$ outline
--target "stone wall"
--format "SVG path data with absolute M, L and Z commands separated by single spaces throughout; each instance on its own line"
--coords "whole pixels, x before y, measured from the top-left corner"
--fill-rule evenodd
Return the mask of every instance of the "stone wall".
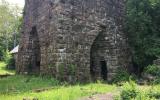
M 63 80 L 72 81 L 87 81 L 91 79 L 91 78 L 95 80 L 100 79 L 111 80 L 119 67 L 128 68 L 130 60 L 126 34 L 123 32 L 123 28 L 125 11 L 124 0 L 26 0 L 24 12 L 24 22 L 23 29 L 19 51 L 19 61 L 17 69 L 17 73 L 27 74 L 30 73 L 36 73 L 53 75 L 55 78 Z M 104 71 L 101 69 L 107 69 Z

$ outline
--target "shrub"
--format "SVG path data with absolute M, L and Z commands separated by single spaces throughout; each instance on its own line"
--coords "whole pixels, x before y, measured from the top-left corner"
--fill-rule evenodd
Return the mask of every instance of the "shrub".
M 4 52 L 3 53 L 3 61 L 7 64 L 7 68 L 10 69 L 14 69 L 15 67 L 15 61 L 13 57 L 8 50 Z
M 135 99 L 138 94 L 139 93 L 137 89 L 137 84 L 136 86 L 135 82 L 130 80 L 130 81 L 124 84 L 123 87 L 122 91 L 120 95 L 122 100 L 130 100 Z
M 157 91 L 159 90 L 155 87 L 152 87 L 148 93 L 147 95 L 151 98 L 155 98 L 159 100 L 160 98 L 160 92 Z
M 156 92 L 151 92 L 147 95 L 151 98 L 155 98 L 159 100 L 160 98 L 160 93 Z
M 159 84 L 160 82 L 160 67 L 156 65 L 150 65 L 147 67 L 146 68 L 144 72 L 144 73 L 149 74 L 155 77 L 154 81 L 152 81 L 152 83 L 157 84 Z
M 3 51 L 3 61 L 8 64 L 10 60 L 12 57 L 9 51 L 7 50 L 5 51 Z
M 128 73 L 125 69 L 118 69 L 112 81 L 114 83 L 122 83 L 128 81 L 129 81 L 130 77 L 133 81 L 135 78 Z
M 148 90 L 143 89 L 145 90 L 141 89 L 138 89 L 138 85 L 133 81 L 130 80 L 130 81 L 124 84 L 123 85 L 122 90 L 120 94 L 120 96 L 115 98 L 117 100 L 159 100 L 160 98 L 159 86 L 157 86 L 151 87 L 151 88 L 150 90 L 146 89 Z
M 138 93 L 135 99 L 136 100 L 157 100 L 153 97 L 151 97 L 145 92 L 142 91 Z
M 156 78 L 153 83 L 154 84 L 160 84 L 160 77 L 159 76 L 157 77 Z
M 155 76 L 159 74 L 160 70 L 160 68 L 157 67 L 159 66 L 153 65 L 149 65 L 147 68 L 146 66 L 145 73 L 150 74 Z

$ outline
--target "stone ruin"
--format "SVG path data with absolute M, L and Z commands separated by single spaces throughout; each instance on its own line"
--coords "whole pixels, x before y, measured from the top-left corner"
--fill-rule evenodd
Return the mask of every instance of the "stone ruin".
M 24 22 L 22 32 L 21 40 L 19 50 L 17 67 L 16 69 L 18 74 L 34 74 L 51 75 L 57 79 L 62 80 L 69 81 L 80 81 L 80 82 L 92 80 L 104 80 L 111 81 L 119 68 L 127 69 L 130 64 L 131 58 L 129 55 L 129 49 L 127 41 L 127 37 L 123 30 L 124 26 L 125 8 L 125 0 L 25 0 L 26 4 L 24 10 Z

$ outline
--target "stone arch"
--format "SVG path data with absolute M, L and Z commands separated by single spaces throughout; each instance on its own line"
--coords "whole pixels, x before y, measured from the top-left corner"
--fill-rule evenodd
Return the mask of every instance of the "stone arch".
M 107 80 L 107 75 L 108 71 L 107 64 L 108 62 L 106 58 L 106 53 L 107 47 L 106 49 L 106 44 L 108 44 L 108 42 L 109 41 L 105 40 L 106 32 L 105 30 L 101 30 L 94 41 L 91 47 L 90 54 L 90 70 L 91 76 L 93 80 L 101 79 L 103 80 Z
M 104 23 L 102 23 L 98 24 L 98 28 L 99 32 L 95 35 L 95 39 L 93 41 L 91 45 L 90 54 L 90 72 L 92 80 L 100 80 L 111 81 L 113 78 L 118 68 L 118 67 L 122 66 L 119 64 L 120 59 L 117 57 L 121 54 L 119 53 L 120 49 L 120 45 L 117 44 L 122 42 L 120 41 L 119 41 L 117 37 L 118 31 L 118 27 L 115 23 L 114 19 L 110 18 L 109 19 L 104 21 Z M 123 57 L 122 55 L 121 57 Z M 118 41 L 120 42 L 117 42 Z
M 41 59 L 40 48 L 39 39 L 36 26 L 35 26 L 33 27 L 32 28 L 32 29 L 30 33 L 29 40 L 29 48 L 28 48 L 30 52 L 29 53 L 30 57 L 29 61 L 30 60 L 28 67 L 28 72 L 31 73 L 37 73 L 37 75 L 40 71 L 40 63 Z

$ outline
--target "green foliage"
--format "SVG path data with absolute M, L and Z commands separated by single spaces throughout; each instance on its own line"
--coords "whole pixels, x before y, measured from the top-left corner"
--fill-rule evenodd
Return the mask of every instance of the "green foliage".
M 148 94 L 143 91 L 142 91 L 138 93 L 134 100 L 157 100 L 153 97 L 150 97 Z
M 133 51 L 133 60 L 135 64 L 139 66 L 139 68 L 142 68 L 147 66 L 152 63 L 153 60 L 157 58 L 156 57 L 160 56 L 160 27 L 159 29 L 160 25 L 160 1 L 158 0 L 127 0 L 127 4 L 126 29 L 127 32 L 129 37 L 129 42 Z
M 138 93 L 137 89 L 137 85 L 134 83 L 136 82 L 134 82 L 130 80 L 130 81 L 126 83 L 123 85 L 123 89 L 120 95 L 121 95 L 122 100 L 131 100 L 136 98 L 134 97 L 136 97 Z
M 129 73 L 124 69 L 118 69 L 112 81 L 114 82 L 112 83 L 122 83 L 128 81 L 129 81 L 130 77 Z
M 3 59 L 6 64 L 8 64 L 9 63 L 11 58 L 12 58 L 12 56 L 8 50 L 7 50 L 3 52 Z
M 3 55 L 3 51 L 9 50 L 13 49 L 14 43 L 15 41 L 18 45 L 19 40 L 20 34 L 19 35 L 21 28 L 22 24 L 22 20 L 23 20 L 21 16 L 21 14 L 20 14 L 22 9 L 18 8 L 20 7 L 8 5 L 10 4 L 4 0 L 0 0 L 0 57 L 1 59 Z
M 17 93 L 21 92 L 20 93 L 28 91 L 30 91 L 42 88 L 42 87 L 44 88 L 48 88 L 53 86 L 57 86 L 59 82 L 56 80 L 52 78 L 44 77 L 28 76 L 22 76 L 16 75 L 18 76 L 11 76 L 6 78 L 0 79 L 0 94 L 4 94 L 8 93 L 6 94 L 13 93 Z
M 159 100 L 160 98 L 160 85 L 154 85 L 152 86 L 146 91 L 145 92 L 145 96 L 149 98 L 151 98 L 147 100 Z
M 53 66 L 53 64 L 48 64 L 48 68 L 52 68 Z
M 160 72 L 160 68 L 156 65 L 150 65 L 146 67 L 145 72 L 145 73 L 150 74 L 155 76 L 159 74 Z
M 60 77 L 64 76 L 64 66 L 65 68 L 64 64 L 60 64 L 59 67 L 59 71 Z
M 154 81 L 151 83 L 158 84 L 160 83 L 160 66 L 154 65 L 148 65 L 150 66 L 146 67 L 144 73 L 149 74 L 155 77 Z
M 156 77 L 156 78 L 153 83 L 156 84 L 160 84 L 160 76 Z
M 160 84 L 160 70 L 159 72 L 156 77 L 156 78 L 153 83 L 156 84 Z
M 71 64 L 67 67 L 69 67 L 68 70 L 70 72 L 67 72 L 71 74 L 69 75 L 75 75 L 76 69 L 76 65 Z
M 13 57 L 9 51 L 7 50 L 3 52 L 3 59 L 2 60 L 7 64 L 6 67 L 6 68 L 11 69 L 15 69 L 15 61 Z
M 160 95 L 159 86 L 155 86 L 148 88 L 150 86 L 145 86 L 145 87 L 143 86 L 141 87 L 137 85 L 134 81 L 130 81 L 124 84 L 123 85 L 122 90 L 120 94 L 120 97 L 116 97 L 117 100 L 156 100 L 160 98 Z
M 0 79 L 0 96 L 2 100 L 21 100 L 26 97 L 31 98 L 37 98 L 40 100 L 75 100 L 81 98 L 79 97 L 90 96 L 94 94 L 110 92 L 116 89 L 117 88 L 113 85 L 109 85 L 100 83 L 93 83 L 85 85 L 76 85 L 72 86 L 70 85 L 64 86 L 64 84 L 62 84 L 51 78 L 30 76 L 11 76 L 11 77 Z M 35 90 L 42 90 L 47 88 L 49 90 L 41 92 L 35 92 Z
M 148 94 L 149 97 L 152 98 L 160 99 L 160 92 L 155 91 L 157 90 L 152 89 Z
M 0 75 L 7 75 L 7 74 L 11 75 L 15 74 L 15 71 L 13 70 L 6 69 L 6 63 L 2 62 L 0 62 Z

